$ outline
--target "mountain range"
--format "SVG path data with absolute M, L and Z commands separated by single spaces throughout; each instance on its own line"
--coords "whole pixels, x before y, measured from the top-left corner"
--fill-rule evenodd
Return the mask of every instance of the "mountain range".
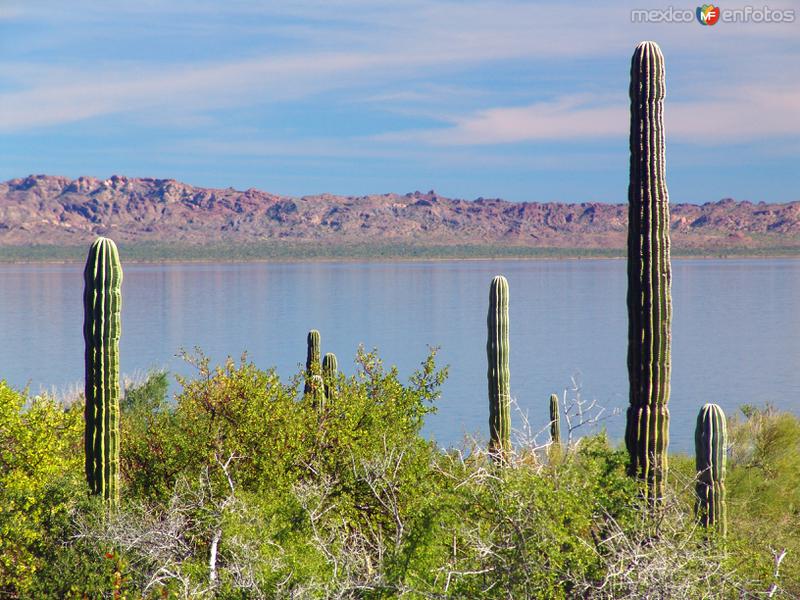
M 102 234 L 124 244 L 165 243 L 200 246 L 218 243 L 230 244 L 287 241 L 298 245 L 399 244 L 430 247 L 465 246 L 544 248 L 625 249 L 627 222 L 627 203 L 598 203 L 512 202 L 494 198 L 467 200 L 443 197 L 435 192 L 357 196 L 320 195 L 289 197 L 252 189 L 245 191 L 196 187 L 170 179 L 134 178 L 115 175 L 108 179 L 33 175 L 0 183 L 0 246 L 78 246 Z M 701 204 L 683 203 L 671 205 L 671 235 L 673 248 L 717 252 L 733 249 L 757 251 L 771 248 L 800 249 L 800 201 L 781 204 L 756 203 L 725 199 Z

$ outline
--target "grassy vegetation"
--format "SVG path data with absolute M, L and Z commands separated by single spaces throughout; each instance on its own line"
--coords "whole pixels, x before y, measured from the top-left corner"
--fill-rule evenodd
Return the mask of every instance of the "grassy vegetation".
M 119 244 L 120 251 L 127 262 L 198 261 L 247 261 L 270 260 L 279 261 L 302 260 L 356 260 L 497 258 L 545 259 L 564 258 L 621 258 L 625 256 L 625 248 L 536 248 L 519 246 L 475 245 L 426 246 L 413 244 L 346 244 L 336 245 L 290 242 L 272 242 L 230 244 L 220 243 L 197 245 L 156 243 Z M 87 246 L 36 245 L 32 246 L 5 246 L 0 253 L 0 262 L 83 262 Z M 706 249 L 673 247 L 672 252 L 673 257 L 751 257 L 800 256 L 800 245 L 767 245 L 756 248 L 710 248 Z
M 308 260 L 335 260 L 348 259 L 371 260 L 394 259 L 499 258 L 540 258 L 611 257 L 622 256 L 621 251 L 615 249 L 547 248 L 533 248 L 509 246 L 466 245 L 448 246 L 423 246 L 411 244 L 350 244 L 334 245 L 288 242 L 265 242 L 259 243 L 189 245 L 167 244 L 120 244 L 120 252 L 125 256 L 126 262 L 195 261 Z M 80 261 L 85 259 L 86 248 L 82 246 L 40 246 L 5 247 L 0 255 L 3 262 Z
M 117 513 L 109 514 L 87 495 L 83 472 L 82 402 L 66 407 L 46 398 L 31 398 L 0 383 L 0 597 L 19 598 L 570 598 L 731 598 L 764 596 L 775 585 L 774 598 L 800 596 L 800 421 L 795 416 L 750 408 L 732 422 L 728 484 L 730 533 L 727 541 L 706 537 L 693 518 L 693 462 L 687 457 L 673 456 L 670 487 L 662 510 L 653 518 L 641 507 L 639 485 L 625 474 L 626 453 L 598 435 L 575 439 L 560 450 L 520 438 L 506 467 L 497 466 L 486 454 L 483 442 L 443 451 L 420 436 L 423 419 L 432 409 L 445 375 L 430 356 L 407 384 L 373 354 L 358 353 L 356 375 L 338 380 L 336 396 L 321 409 L 310 399 L 301 397 L 302 375 L 286 382 L 244 360 L 214 368 L 201 356 L 191 358 L 198 372 L 173 399 L 167 399 L 167 374 L 157 373 L 126 391 L 122 422 L 123 503 Z M 787 551 L 777 578 L 773 552 Z

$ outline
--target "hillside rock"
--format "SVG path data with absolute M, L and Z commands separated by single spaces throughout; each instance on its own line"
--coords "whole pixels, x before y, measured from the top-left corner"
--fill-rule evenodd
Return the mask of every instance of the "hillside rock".
M 481 198 L 471 201 L 441 197 L 435 191 L 350 197 L 326 194 L 293 198 L 256 190 L 212 189 L 195 187 L 170 179 L 130 178 L 116 175 L 104 180 L 88 177 L 73 179 L 57 176 L 35 175 L 0 183 L 0 245 L 56 244 L 71 245 L 89 242 L 97 235 L 109 235 L 119 242 L 175 242 L 197 244 L 217 242 L 249 242 L 286 239 L 298 242 L 347 243 L 406 243 L 430 245 L 502 245 L 575 248 L 625 247 L 628 205 L 593 202 L 576 204 L 517 202 Z M 715 203 L 672 205 L 672 243 L 679 247 L 753 247 L 766 243 L 800 244 L 800 202 L 769 204 L 725 199 Z

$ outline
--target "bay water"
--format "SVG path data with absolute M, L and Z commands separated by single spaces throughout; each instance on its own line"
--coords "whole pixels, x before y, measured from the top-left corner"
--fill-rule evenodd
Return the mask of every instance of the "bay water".
M 285 378 L 298 373 L 305 358 L 306 334 L 312 327 L 321 330 L 323 351 L 338 354 L 340 370 L 353 374 L 356 347 L 377 348 L 386 365 L 396 365 L 405 380 L 424 359 L 432 345 L 440 348 L 436 361 L 450 366 L 437 411 L 426 419 L 425 434 L 443 446 L 459 445 L 466 436 L 487 437 L 488 419 L 485 348 L 489 282 L 496 273 L 508 277 L 510 289 L 510 364 L 515 426 L 522 429 L 526 419 L 533 434 L 547 424 L 548 398 L 554 391 L 570 399 L 579 394 L 590 417 L 603 407 L 602 425 L 615 440 L 621 439 L 628 397 L 626 359 L 627 334 L 625 260 L 467 260 L 459 261 L 124 264 L 121 364 L 122 374 L 139 375 L 152 368 L 166 368 L 173 374 L 192 375 L 193 369 L 175 354 L 198 347 L 216 363 L 246 353 L 259 367 L 274 367 Z M 706 402 L 717 402 L 731 416 L 742 404 L 772 405 L 800 414 L 800 316 L 793 302 L 800 292 L 800 261 L 791 259 L 674 259 L 671 421 L 671 450 L 691 452 L 696 411 Z M 61 392 L 83 386 L 82 302 L 82 266 L 71 264 L 0 264 L 0 376 L 16 387 Z M 585 425 L 575 435 L 591 430 Z

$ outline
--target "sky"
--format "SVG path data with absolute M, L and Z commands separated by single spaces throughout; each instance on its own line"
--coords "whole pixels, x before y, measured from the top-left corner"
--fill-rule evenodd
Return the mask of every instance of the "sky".
M 794 22 L 766 23 L 632 22 L 633 9 L 695 11 L 697 4 L 603 1 L 592 2 L 313 0 L 255 1 L 235 0 L 112 0 L 98 1 L 0 0 L 0 181 L 35 173 L 106 178 L 113 174 L 177 179 L 197 186 L 251 188 L 297 196 L 326 192 L 353 195 L 435 190 L 442 195 L 462 198 L 499 197 L 515 201 L 626 202 L 628 178 L 628 85 L 631 53 L 640 40 L 656 40 L 665 54 L 667 81 L 665 108 L 668 183 L 671 202 L 706 202 L 727 198 L 772 202 L 800 201 L 800 0 L 749 5 L 755 10 L 793 10 Z M 748 5 L 722 5 L 723 11 Z

